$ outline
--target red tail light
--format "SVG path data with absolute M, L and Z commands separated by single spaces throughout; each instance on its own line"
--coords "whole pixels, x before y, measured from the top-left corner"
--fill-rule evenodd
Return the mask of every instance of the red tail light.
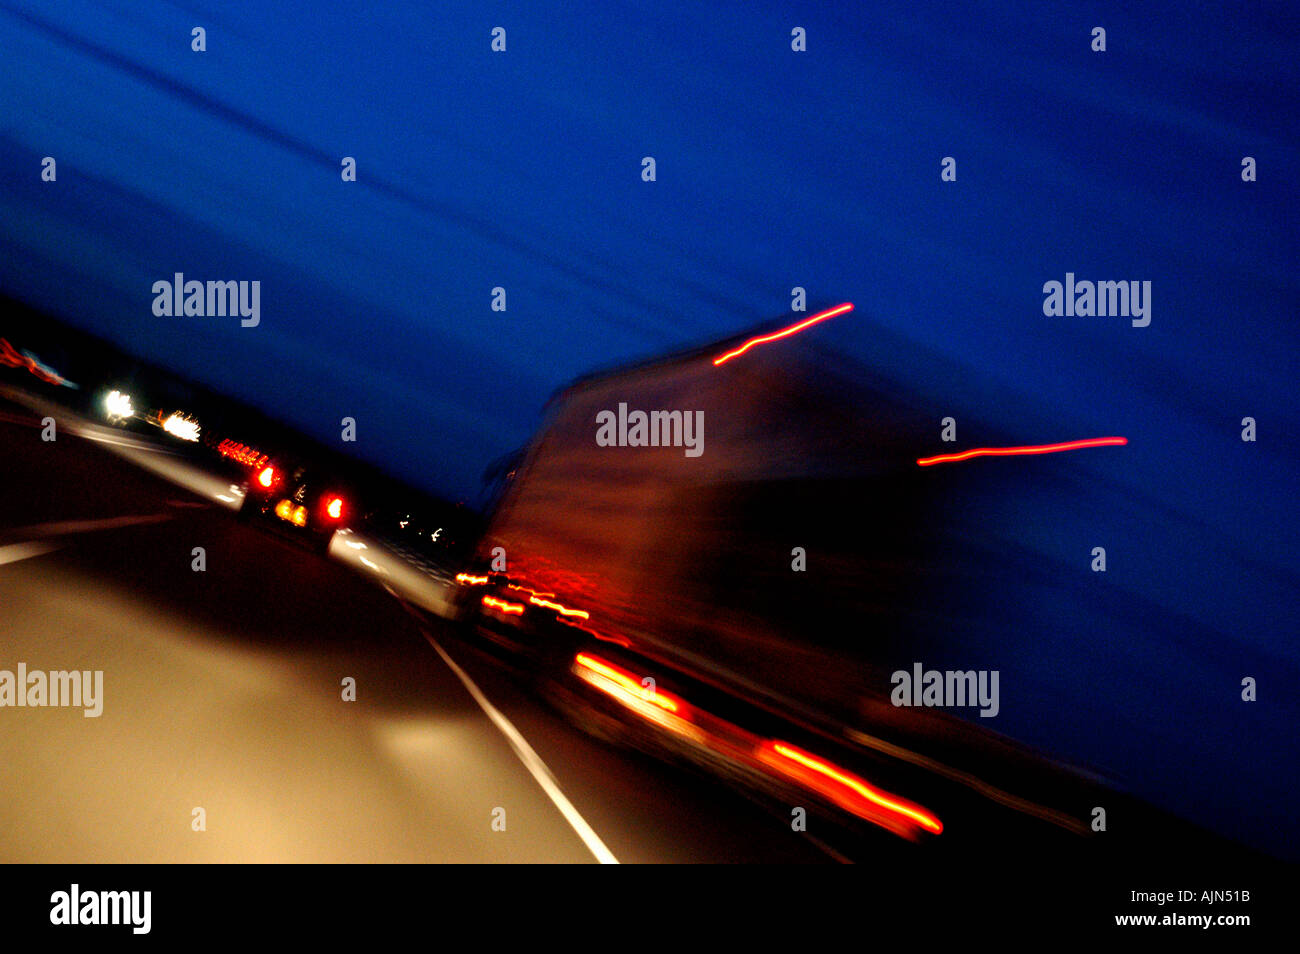
M 257 478 L 258 483 L 264 488 L 270 489 L 274 484 L 277 476 L 274 466 L 267 466 L 260 471 Z
M 342 518 L 344 507 L 344 501 L 340 496 L 334 495 L 326 498 L 324 507 L 326 515 L 331 519 L 337 520 Z

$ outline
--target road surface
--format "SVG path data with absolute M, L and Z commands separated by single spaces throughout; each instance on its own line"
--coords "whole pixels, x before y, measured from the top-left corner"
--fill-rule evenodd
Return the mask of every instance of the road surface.
M 189 491 L 114 453 L 114 448 L 61 429 L 56 442 L 41 441 L 38 414 L 5 402 L 0 412 L 0 669 L 103 671 L 102 715 L 86 718 L 82 708 L 0 707 L 0 861 L 11 862 L 660 862 L 829 861 L 813 836 L 792 832 L 787 822 L 714 782 L 593 740 L 535 700 L 434 616 L 415 616 L 376 584 L 338 563 L 241 523 L 232 511 L 197 485 Z M 195 547 L 203 547 L 206 569 L 193 569 Z M 343 698 L 347 678 L 356 680 L 355 702 Z

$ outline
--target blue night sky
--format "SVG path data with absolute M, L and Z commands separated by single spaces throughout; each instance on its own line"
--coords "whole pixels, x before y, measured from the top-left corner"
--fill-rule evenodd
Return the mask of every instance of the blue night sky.
M 735 334 L 789 311 L 792 286 L 808 289 L 810 310 L 852 300 L 858 309 L 815 330 L 824 344 L 1032 443 L 1122 433 L 1130 447 L 1080 462 L 1132 509 L 1105 517 L 1117 535 L 1138 519 L 1111 582 L 1253 654 L 1250 665 L 1296 675 L 1297 336 L 1295 332 L 1300 28 L 1293 5 L 1149 3 L 824 3 L 418 3 L 0 2 L 0 174 L 0 288 L 335 444 L 343 415 L 358 419 L 356 453 L 435 493 L 473 499 L 485 464 L 529 439 L 547 396 L 579 374 Z M 262 281 L 261 326 L 244 330 L 235 318 L 155 318 L 150 286 L 180 270 L 190 278 Z M 1152 281 L 1152 324 L 1134 329 L 1125 318 L 1044 317 L 1042 284 L 1070 271 L 1080 278 Z M 1089 541 L 1039 526 L 1025 534 L 1048 557 L 1069 561 Z M 958 182 L 940 183 L 941 157 L 957 157 Z M 1239 440 L 1244 415 L 1259 420 L 1259 443 Z M 40 181 L 41 156 L 58 159 L 57 183 Z M 807 28 L 808 53 L 790 51 L 792 27 Z M 356 157 L 358 182 L 340 181 L 341 157 Z M 506 27 L 508 52 L 490 52 L 492 27 Z M 1108 52 L 1091 52 L 1090 30 L 1106 27 Z M 641 182 L 641 157 L 656 157 L 657 182 Z M 1255 156 L 1259 182 L 1241 182 L 1240 162 Z M 507 288 L 508 311 L 490 310 L 491 288 Z M 192 27 L 207 29 L 207 52 L 190 51 Z M 1275 725 L 1270 753 L 1295 755 Z

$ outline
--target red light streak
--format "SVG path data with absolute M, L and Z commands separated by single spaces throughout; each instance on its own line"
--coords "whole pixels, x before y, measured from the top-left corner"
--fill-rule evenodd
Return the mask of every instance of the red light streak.
M 812 325 L 852 310 L 854 306 L 850 303 L 845 303 L 815 315 L 786 329 L 750 339 L 737 349 L 714 359 L 713 364 L 718 366 L 731 359 L 745 353 L 754 346 L 787 337 L 796 334 Z
M 48 383 L 62 386 L 70 383 L 51 368 L 46 367 L 28 354 L 18 352 L 6 339 L 0 338 L 0 364 L 16 367 L 23 367 L 42 380 Z
M 538 597 L 554 597 L 556 594 L 552 592 L 547 592 L 537 591 L 523 585 L 508 582 L 507 587 L 513 589 L 529 593 L 530 595 Z
M 573 628 L 589 634 L 599 640 L 620 646 L 624 648 L 632 648 L 632 642 L 625 637 L 615 634 L 614 635 L 606 634 L 592 628 L 575 623 L 566 618 L 561 617 L 560 621 Z
M 218 444 L 218 451 L 225 457 L 234 459 L 238 462 L 254 468 L 260 467 L 268 461 L 268 456 L 247 445 L 227 439 Z
M 669 693 L 644 687 L 632 672 L 594 655 L 582 651 L 574 657 L 573 671 L 577 676 L 644 717 L 720 753 L 746 754 L 791 780 L 822 795 L 856 815 L 909 838 L 918 827 L 937 835 L 945 829 L 941 821 L 924 807 L 875 788 L 862 779 L 814 755 L 779 740 L 763 740 L 734 725 L 703 712 L 694 711 L 685 701 Z
M 915 462 L 920 466 L 929 466 L 940 463 L 961 461 L 981 456 L 1008 456 L 1045 454 L 1099 446 L 1120 446 L 1128 444 L 1127 437 L 1101 437 L 1054 444 L 996 448 L 978 448 L 963 452 L 919 459 Z
M 780 741 L 764 743 L 764 748 L 822 776 L 847 789 L 875 805 L 908 818 L 923 828 L 937 834 L 944 830 L 940 820 L 920 807 L 891 797 L 873 788 L 862 780 L 812 755 Z

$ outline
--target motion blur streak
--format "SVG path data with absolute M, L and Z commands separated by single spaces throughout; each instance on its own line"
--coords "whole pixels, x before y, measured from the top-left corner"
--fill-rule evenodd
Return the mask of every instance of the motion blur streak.
M 471 585 L 484 585 L 488 583 L 488 577 L 484 576 L 477 576 L 461 573 L 456 576 L 456 582 Z
M 573 672 L 581 679 L 610 696 L 627 708 L 665 729 L 688 738 L 697 743 L 708 744 L 705 735 L 690 722 L 685 702 L 669 695 L 642 685 L 629 673 L 609 663 L 581 652 L 574 660 Z
M 750 339 L 739 348 L 714 359 L 713 364 L 718 366 L 731 359 L 743 354 L 754 346 L 793 335 L 809 327 L 814 324 L 838 315 L 851 311 L 854 307 L 852 303 L 845 303 L 817 314 L 797 324 L 783 330 Z
M 553 609 L 562 615 L 584 619 L 589 619 L 590 615 L 587 611 L 570 609 L 560 604 L 534 596 L 530 596 L 529 602 L 542 607 Z
M 554 592 L 540 591 L 535 590 L 529 587 L 513 583 L 508 583 L 506 587 L 528 593 L 532 596 L 541 598 L 557 596 Z
M 877 750 L 919 766 L 968 787 L 989 799 L 1017 811 L 1039 818 L 1079 835 L 1088 835 L 1090 828 L 1083 821 L 1068 814 L 1011 794 L 988 783 L 975 775 L 955 769 L 941 762 L 926 757 L 909 749 L 891 744 L 880 739 L 855 730 L 849 730 L 848 735 L 854 740 Z
M 517 604 L 487 596 L 482 597 L 482 604 L 488 607 L 497 609 L 508 614 L 522 614 L 526 608 L 521 604 Z
M 42 380 L 55 385 L 75 387 L 56 372 L 40 363 L 36 358 L 26 351 L 19 353 L 6 339 L 0 338 L 0 364 L 15 367 L 23 367 Z
M 678 713 L 681 708 L 674 699 L 640 685 L 631 674 L 610 664 L 584 653 L 579 653 L 575 660 L 579 667 L 590 670 L 603 676 L 629 692 L 670 712 Z
M 917 465 L 922 466 L 930 466 L 934 464 L 961 461 L 981 456 L 1004 456 L 1046 454 L 1098 446 L 1120 446 L 1128 444 L 1127 437 L 1104 437 L 1053 444 L 998 448 L 977 448 L 964 452 L 917 459 Z
M 177 411 L 167 417 L 162 426 L 169 433 L 183 440 L 197 443 L 200 435 L 200 427 L 196 422 L 185 417 L 181 412 Z
M 560 622 L 565 624 L 590 635 L 601 641 L 611 643 L 626 648 L 631 648 L 631 641 L 622 636 L 606 634 L 594 629 L 571 622 L 569 619 L 561 617 Z
M 781 741 L 761 741 L 738 727 L 703 713 L 696 716 L 686 702 L 671 694 L 641 685 L 633 673 L 589 653 L 578 653 L 572 667 L 574 674 L 646 719 L 706 746 L 718 754 L 739 753 L 737 746 L 748 746 L 759 762 L 852 813 L 897 834 L 915 839 L 918 827 L 937 835 L 943 831 L 942 821 L 922 807 L 871 787 L 863 780 L 819 758 Z
M 0 565 L 16 562 L 41 555 L 58 549 L 63 545 L 58 543 L 38 542 L 26 542 L 0 547 Z
M 938 835 L 944 830 L 940 820 L 921 807 L 877 791 L 860 779 L 812 755 L 780 741 L 764 742 L 759 753 L 760 759 L 810 786 L 850 811 L 872 820 L 876 813 L 861 808 L 860 799 L 864 799 L 897 816 L 905 817 L 921 827 Z M 788 760 L 816 775 L 800 771 L 782 760 Z

